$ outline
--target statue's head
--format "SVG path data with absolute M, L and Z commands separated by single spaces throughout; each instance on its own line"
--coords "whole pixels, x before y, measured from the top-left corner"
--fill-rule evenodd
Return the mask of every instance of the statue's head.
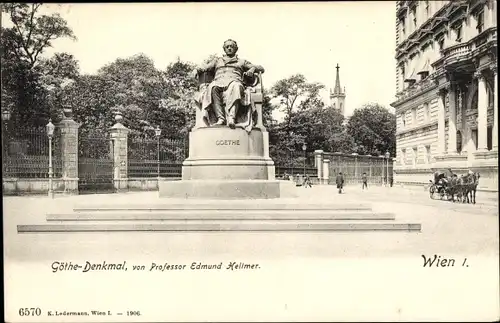
M 226 55 L 230 56 L 230 57 L 235 55 L 238 50 L 237 42 L 231 39 L 229 39 L 225 41 L 223 45 L 223 49 L 226 54 Z

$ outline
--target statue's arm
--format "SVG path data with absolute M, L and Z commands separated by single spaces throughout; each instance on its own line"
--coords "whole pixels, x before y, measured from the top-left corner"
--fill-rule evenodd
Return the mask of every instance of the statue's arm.
M 214 69 L 215 69 L 216 61 L 215 59 L 208 63 L 204 63 L 200 65 L 197 69 L 202 72 L 210 71 Z
M 260 73 L 264 73 L 265 70 L 264 69 L 262 66 L 253 64 L 251 62 L 247 61 L 245 61 L 244 67 L 246 71 L 250 71 L 251 70 L 254 74 L 255 72 Z

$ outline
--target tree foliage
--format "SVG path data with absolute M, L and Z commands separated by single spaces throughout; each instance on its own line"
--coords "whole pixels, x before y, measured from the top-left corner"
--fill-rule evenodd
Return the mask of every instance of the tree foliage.
M 43 126 L 51 117 L 55 123 L 63 107 L 68 105 L 73 108 L 75 120 L 81 124 L 80 131 L 84 133 L 107 131 L 115 122 L 114 118 L 116 111 L 124 115 L 124 121 L 134 136 L 152 137 L 157 126 L 161 128 L 163 137 L 183 139 L 194 125 L 195 116 L 194 97 L 198 87 L 197 81 L 191 77 L 194 65 L 179 58 L 163 70 L 156 68 L 153 59 L 142 53 L 124 58 L 119 58 L 100 68 L 96 73 L 84 75 L 80 74 L 78 61 L 69 53 L 57 53 L 48 58 L 42 55 L 52 44 L 54 40 L 65 37 L 76 40 L 75 36 L 65 20 L 57 13 L 41 14 L 42 4 L 10 3 L 2 5 L 2 11 L 11 19 L 12 27 L 1 27 L 2 109 L 10 109 L 13 126 Z M 303 74 L 296 74 L 277 82 L 263 93 L 263 121 L 270 134 L 270 153 L 278 165 L 299 155 L 303 158 L 302 145 L 306 144 L 309 152 L 320 149 L 325 151 L 379 155 L 388 151 L 395 155 L 395 116 L 378 104 L 367 105 L 355 111 L 346 126 L 342 115 L 336 110 L 325 105 L 320 96 L 320 91 L 325 88 L 322 84 L 308 81 Z M 284 121 L 279 123 L 273 119 L 273 113 L 276 109 L 284 113 Z M 211 55 L 205 60 L 206 64 L 218 55 Z M 279 104 L 272 104 L 275 98 Z
M 272 97 L 280 100 L 280 110 L 285 113 L 285 120 L 289 125 L 291 122 L 291 118 L 295 108 L 299 106 L 303 109 L 310 106 L 315 102 L 318 103 L 319 94 L 320 90 L 324 88 L 324 85 L 316 82 L 309 83 L 303 74 L 296 74 L 284 79 L 277 81 L 271 88 Z M 304 101 L 309 102 L 304 105 Z
M 195 111 L 193 105 L 194 92 L 197 88 L 196 81 L 189 76 L 193 68 L 192 64 L 178 60 L 167 67 L 165 71 L 157 70 L 152 59 L 143 54 L 138 54 L 128 58 L 120 58 L 98 70 L 97 75 L 86 75 L 81 77 L 69 87 L 66 95 L 69 103 L 74 107 L 76 117 L 87 129 L 108 129 L 114 122 L 114 113 L 119 112 L 123 115 L 126 126 L 132 130 L 132 135 L 139 135 L 149 137 L 154 135 L 153 129 L 159 126 L 162 130 L 162 136 L 173 138 L 183 138 L 194 124 Z
M 353 139 L 356 145 L 357 153 L 363 154 L 379 155 L 389 151 L 393 157 L 395 154 L 395 142 L 396 124 L 395 115 L 391 113 L 384 107 L 376 103 L 364 105 L 361 109 L 356 109 L 350 119 L 347 125 L 347 132 Z
M 41 3 L 34 3 L 30 4 L 22 3 L 7 3 L 2 5 L 2 11 L 8 14 L 13 25 L 11 28 L 5 28 L 5 32 L 13 55 L 20 61 L 24 61 L 27 65 L 28 69 L 32 68 L 38 63 L 40 54 L 48 47 L 52 47 L 52 41 L 62 37 L 69 37 L 76 40 L 72 30 L 64 19 L 57 13 L 46 15 L 40 14 Z
M 49 15 L 39 13 L 42 4 L 38 3 L 29 4 L 23 3 L 7 3 L 2 5 L 2 13 L 6 13 L 12 23 L 12 27 L 1 27 L 2 63 L 2 108 L 11 110 L 12 122 L 17 126 L 36 126 L 41 123 L 45 124 L 48 117 L 57 118 L 58 113 L 55 102 L 60 98 L 60 91 L 66 80 L 74 77 L 78 70 L 78 65 L 71 55 L 65 54 L 56 54 L 52 59 L 45 59 L 41 56 L 46 48 L 51 47 L 54 40 L 64 37 L 76 38 L 65 20 L 57 12 Z

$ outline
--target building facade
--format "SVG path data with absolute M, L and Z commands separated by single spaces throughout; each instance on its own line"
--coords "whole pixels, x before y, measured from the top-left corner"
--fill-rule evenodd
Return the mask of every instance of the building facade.
M 343 115 L 345 115 L 345 100 L 346 96 L 345 91 L 345 86 L 343 91 L 340 85 L 339 66 L 337 63 L 336 70 L 336 76 L 334 90 L 330 89 L 330 100 L 331 106 L 335 109 L 336 109 Z
M 480 173 L 479 189 L 498 190 L 498 133 L 497 34 L 496 0 L 491 0 L 449 1 L 396 1 L 396 101 L 391 104 L 395 109 L 397 123 L 396 138 L 397 154 L 394 167 L 394 178 L 396 183 L 409 184 L 427 184 L 433 171 L 449 169 L 459 174 L 472 170 Z

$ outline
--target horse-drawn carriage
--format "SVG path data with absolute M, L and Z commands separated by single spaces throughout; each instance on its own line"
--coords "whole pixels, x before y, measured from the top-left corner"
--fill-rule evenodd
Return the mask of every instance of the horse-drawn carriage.
M 434 180 L 430 180 L 429 193 L 431 199 L 436 199 L 438 196 L 441 200 L 444 199 L 455 202 L 456 201 L 466 203 L 475 203 L 476 190 L 478 185 L 480 176 L 479 173 L 475 173 L 470 171 L 464 175 L 458 176 L 450 170 L 448 171 L 440 172 L 438 171 L 434 173 Z
M 446 172 L 434 172 L 434 180 L 429 180 L 430 184 L 429 189 L 430 199 L 435 199 L 439 196 L 440 199 L 450 196 L 450 185 L 452 173 L 447 176 Z

